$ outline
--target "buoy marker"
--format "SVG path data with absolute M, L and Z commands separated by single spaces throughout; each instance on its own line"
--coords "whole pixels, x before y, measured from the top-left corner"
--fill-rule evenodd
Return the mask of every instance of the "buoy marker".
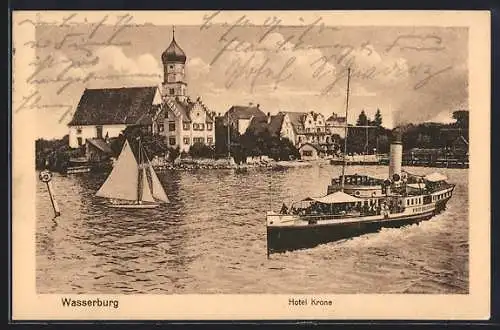
M 52 173 L 48 170 L 42 170 L 39 175 L 39 179 L 46 184 L 49 194 L 52 205 L 54 212 L 55 217 L 57 217 L 61 215 L 59 207 L 54 197 L 53 188 L 51 182 L 52 177 Z

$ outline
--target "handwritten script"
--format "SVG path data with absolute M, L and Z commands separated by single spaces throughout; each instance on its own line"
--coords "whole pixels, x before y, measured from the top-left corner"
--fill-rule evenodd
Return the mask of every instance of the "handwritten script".
M 210 62 L 211 66 L 223 60 L 225 55 L 235 53 L 248 55 L 240 57 L 236 56 L 229 61 L 226 73 L 226 87 L 230 88 L 236 81 L 248 81 L 251 93 L 259 83 L 273 83 L 276 90 L 282 82 L 292 79 L 297 62 L 297 55 L 298 51 L 317 50 L 323 50 L 330 55 L 320 55 L 309 59 L 310 78 L 324 83 L 320 94 L 324 95 L 330 93 L 335 85 L 346 77 L 348 68 L 351 68 L 351 76 L 360 80 L 371 80 L 383 78 L 401 79 L 405 74 L 417 78 L 413 88 L 417 90 L 427 85 L 436 77 L 452 69 L 452 66 L 436 67 L 430 63 L 420 63 L 408 66 L 401 63 L 395 62 L 388 65 L 369 64 L 363 63 L 363 58 L 370 57 L 374 51 L 370 46 L 370 41 L 364 41 L 357 44 L 344 43 L 322 44 L 317 45 L 315 40 L 325 32 L 339 31 L 339 28 L 326 26 L 321 17 L 309 22 L 301 18 L 303 25 L 298 27 L 294 27 L 294 32 L 270 47 L 268 43 L 264 47 L 263 42 L 273 33 L 284 27 L 280 18 L 275 16 L 269 17 L 260 25 L 256 25 L 245 14 L 235 20 L 222 23 L 224 30 L 220 35 L 218 42 L 221 46 Z M 384 48 L 385 57 L 394 51 L 433 52 L 439 52 L 446 49 L 440 36 L 434 35 L 400 35 Z M 261 31 L 254 42 L 250 42 L 239 36 L 238 32 L 247 27 L 258 27 Z M 220 23 L 221 10 L 211 14 L 204 15 L 200 30 L 208 30 L 213 28 L 215 19 L 219 18 Z M 288 58 L 277 68 L 273 65 L 273 56 L 277 53 L 281 53 Z M 256 57 L 260 53 L 263 57 Z
M 75 84 L 85 84 L 92 80 L 118 80 L 128 78 L 151 78 L 159 76 L 157 75 L 138 73 L 100 73 L 97 69 L 102 59 L 96 54 L 96 49 L 108 46 L 125 47 L 132 46 L 131 41 L 126 38 L 127 29 L 140 26 L 133 23 L 133 18 L 130 14 L 106 15 L 96 22 L 89 23 L 86 17 L 82 17 L 78 14 L 74 13 L 64 17 L 59 21 L 43 21 L 39 14 L 35 20 L 28 19 L 18 22 L 19 26 L 29 25 L 34 27 L 59 28 L 65 32 L 59 37 L 51 33 L 39 33 L 36 39 L 27 41 L 21 46 L 30 48 L 45 55 L 36 57 L 31 63 L 26 63 L 34 69 L 25 82 L 34 89 L 22 97 L 20 104 L 14 109 L 16 113 L 23 110 L 32 109 L 65 109 L 58 122 L 61 122 L 71 115 L 74 106 L 69 104 L 61 104 L 49 102 L 39 88 L 43 86 L 55 87 L 55 94 L 60 95 L 69 87 Z M 71 54 L 63 58 L 54 56 L 55 51 Z M 91 28 L 87 32 L 82 32 L 80 27 L 91 24 Z
M 446 50 L 446 44 L 439 35 L 429 34 L 399 34 L 376 53 L 370 40 L 321 44 L 321 40 L 341 40 L 330 36 L 343 32 L 337 27 L 328 26 L 321 16 L 310 21 L 300 18 L 301 24 L 289 29 L 280 17 L 270 16 L 257 24 L 245 15 L 229 21 L 221 20 L 222 11 L 202 15 L 203 17 L 199 32 L 217 32 L 216 51 L 208 61 L 211 66 L 222 65 L 224 70 L 225 87 L 229 89 L 238 83 L 248 84 L 251 93 L 260 85 L 272 86 L 276 89 L 296 76 L 299 65 L 304 68 L 303 57 L 307 57 L 306 74 L 311 81 L 318 83 L 321 95 L 331 94 L 336 86 L 346 78 L 347 68 L 351 68 L 351 76 L 360 82 L 387 79 L 397 81 L 411 76 L 414 90 L 425 88 L 436 78 L 453 69 L 449 64 L 439 66 L 431 62 L 405 63 L 397 60 L 389 61 L 384 59 L 397 59 L 402 53 L 435 54 Z M 122 48 L 134 46 L 132 40 L 127 38 L 129 30 L 152 24 L 135 24 L 133 15 L 128 14 L 106 15 L 97 21 L 90 22 L 80 14 L 73 13 L 55 21 L 44 21 L 40 14 L 34 20 L 28 19 L 18 22 L 19 26 L 45 27 L 37 31 L 35 40 L 30 40 L 21 45 L 35 50 L 37 57 L 28 66 L 33 69 L 26 82 L 32 89 L 25 93 L 14 111 L 18 112 L 29 109 L 63 109 L 64 113 L 60 118 L 60 122 L 71 116 L 75 105 L 54 102 L 55 97 L 48 97 L 42 91 L 42 87 L 50 87 L 55 96 L 60 95 L 74 85 L 84 85 L 93 80 L 122 80 L 130 78 L 151 79 L 160 78 L 159 74 L 113 72 L 98 69 L 114 59 L 100 57 L 99 48 L 111 46 Z M 284 37 L 279 40 L 271 39 L 277 34 Z M 252 28 L 250 33 L 243 33 L 247 28 Z M 382 61 L 371 61 L 378 56 Z M 283 35 L 276 32 L 287 31 Z M 277 63 L 276 54 L 281 59 Z M 55 54 L 67 54 L 62 57 Z

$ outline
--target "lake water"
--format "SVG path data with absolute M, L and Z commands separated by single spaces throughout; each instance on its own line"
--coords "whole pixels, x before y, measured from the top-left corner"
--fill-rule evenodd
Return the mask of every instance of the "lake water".
M 426 222 L 397 229 L 384 229 L 380 232 L 322 245 L 309 249 L 271 255 L 269 260 L 266 256 L 266 236 L 265 213 L 271 206 L 278 211 L 282 202 L 325 194 L 330 179 L 341 172 L 337 166 L 315 164 L 311 167 L 295 168 L 279 171 L 252 169 L 245 173 L 236 173 L 232 170 L 167 171 L 158 173 L 172 202 L 167 207 L 149 210 L 129 211 L 106 208 L 94 194 L 106 178 L 105 174 L 54 175 L 53 184 L 62 214 L 55 225 L 52 219 L 53 213 L 45 184 L 37 182 L 37 222 L 36 247 L 37 289 L 39 293 L 163 294 L 176 293 L 403 293 L 468 293 L 469 280 L 468 209 L 468 169 L 436 169 L 448 176 L 450 182 L 457 185 L 446 211 Z M 349 167 L 349 173 L 383 174 L 387 172 L 387 166 Z M 430 173 L 435 169 L 405 167 L 407 171 L 417 174 Z

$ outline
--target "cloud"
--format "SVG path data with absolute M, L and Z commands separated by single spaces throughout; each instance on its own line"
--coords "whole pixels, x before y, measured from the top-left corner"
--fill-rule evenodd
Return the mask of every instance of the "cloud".
M 235 91 L 249 90 L 253 92 L 272 84 L 277 94 L 288 87 L 299 87 L 304 90 L 314 91 L 318 94 L 323 83 L 319 81 L 327 76 L 334 77 L 336 71 L 333 65 L 325 63 L 319 71 L 320 64 L 313 63 L 324 55 L 318 48 L 298 48 L 296 44 L 286 40 L 282 34 L 273 32 L 258 44 L 240 40 L 236 40 L 223 47 L 228 50 L 222 52 L 211 66 L 211 78 L 223 85 L 228 89 Z

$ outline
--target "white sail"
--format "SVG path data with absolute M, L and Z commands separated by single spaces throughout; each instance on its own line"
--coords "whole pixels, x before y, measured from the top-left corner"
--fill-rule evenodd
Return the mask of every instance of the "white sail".
M 160 181 L 153 168 L 151 164 L 149 164 L 149 171 L 151 175 L 152 183 L 152 191 L 153 197 L 163 202 L 168 203 L 169 203 L 169 200 L 167 195 Z
M 133 153 L 127 140 L 126 139 L 121 152 L 109 176 L 99 190 L 97 191 L 96 196 L 117 199 L 135 201 L 138 197 L 138 165 Z
M 142 201 L 151 202 L 155 202 L 151 193 L 151 191 L 147 177 L 146 170 L 144 167 L 142 170 L 142 194 L 141 199 Z

